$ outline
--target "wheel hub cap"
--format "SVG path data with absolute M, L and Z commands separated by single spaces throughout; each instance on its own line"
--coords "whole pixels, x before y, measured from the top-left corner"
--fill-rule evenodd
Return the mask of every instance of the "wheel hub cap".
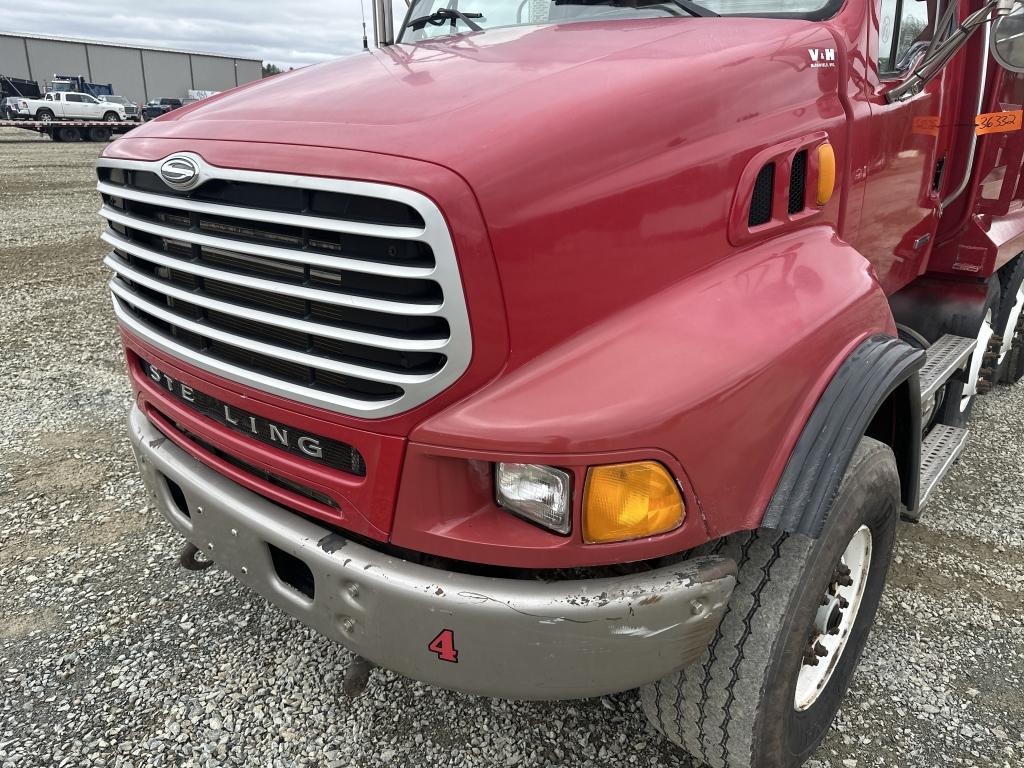
M 799 711 L 806 710 L 815 703 L 826 686 L 845 650 L 861 606 L 870 567 L 872 547 L 872 534 L 867 526 L 862 525 L 852 536 L 834 570 L 809 632 L 807 644 L 798 676 L 793 705 Z

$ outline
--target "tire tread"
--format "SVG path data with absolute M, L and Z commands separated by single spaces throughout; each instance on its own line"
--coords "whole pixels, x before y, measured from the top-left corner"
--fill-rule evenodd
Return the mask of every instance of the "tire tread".
M 693 757 L 714 768 L 753 768 L 761 724 L 759 718 L 766 714 L 759 709 L 771 670 L 766 660 L 771 659 L 783 637 L 790 599 L 802 578 L 815 541 L 808 537 L 769 528 L 732 534 L 695 550 L 694 555 L 715 553 L 737 561 L 737 583 L 717 631 L 701 658 L 687 669 L 680 670 L 642 689 L 641 701 L 650 722 L 671 741 L 685 749 Z M 892 456 L 890 447 L 865 437 L 848 466 L 842 485 L 846 485 L 846 477 L 857 476 L 860 465 L 882 450 Z

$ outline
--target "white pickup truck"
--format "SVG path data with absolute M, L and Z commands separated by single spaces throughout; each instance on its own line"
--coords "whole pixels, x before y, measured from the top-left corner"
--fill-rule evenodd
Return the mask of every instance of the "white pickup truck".
M 116 103 L 101 101 L 88 94 L 72 92 L 48 92 L 40 99 L 16 99 L 13 104 L 16 117 L 31 118 L 42 121 L 59 120 L 91 120 L 113 122 L 126 120 L 125 106 Z

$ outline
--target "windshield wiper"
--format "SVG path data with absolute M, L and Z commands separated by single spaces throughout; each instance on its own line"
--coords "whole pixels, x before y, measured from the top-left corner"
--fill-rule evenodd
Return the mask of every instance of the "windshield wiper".
M 713 11 L 707 8 L 695 3 L 690 0 L 669 0 L 667 1 L 681 8 L 691 15 L 697 17 L 719 17 L 720 15 Z
M 439 8 L 430 14 L 418 17 L 409 21 L 406 26 L 414 30 L 418 30 L 429 24 L 435 26 L 441 26 L 446 22 L 450 22 L 453 28 L 458 20 L 475 32 L 483 31 L 481 27 L 472 20 L 484 17 L 482 13 L 464 12 L 454 8 Z

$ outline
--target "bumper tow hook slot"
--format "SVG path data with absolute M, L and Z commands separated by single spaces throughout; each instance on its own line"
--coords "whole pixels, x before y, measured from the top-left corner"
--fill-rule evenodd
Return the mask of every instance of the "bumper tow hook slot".
M 187 570 L 194 571 L 202 571 L 212 566 L 214 562 L 202 555 L 197 547 L 190 542 L 186 542 L 179 555 L 180 563 L 181 567 Z M 198 554 L 201 558 L 196 558 Z
M 342 685 L 343 694 L 350 699 L 354 699 L 363 693 L 368 683 L 370 673 L 375 664 L 360 656 L 354 656 L 346 670 Z

